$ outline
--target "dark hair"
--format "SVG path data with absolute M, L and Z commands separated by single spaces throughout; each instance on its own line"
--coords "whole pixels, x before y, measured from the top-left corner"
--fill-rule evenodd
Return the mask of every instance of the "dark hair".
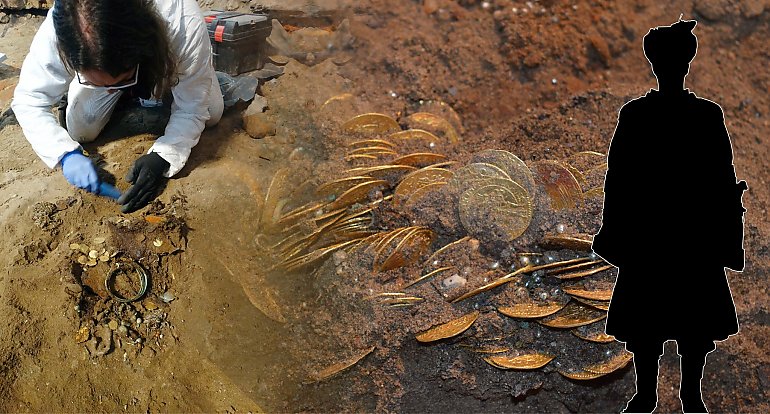
M 158 13 L 152 0 L 56 0 L 53 9 L 53 18 L 59 54 L 66 67 L 71 71 L 100 70 L 108 73 L 112 76 L 118 76 L 140 65 L 140 81 L 154 87 L 155 96 L 161 97 L 168 92 L 178 81 L 175 58 L 171 48 L 167 25 Z

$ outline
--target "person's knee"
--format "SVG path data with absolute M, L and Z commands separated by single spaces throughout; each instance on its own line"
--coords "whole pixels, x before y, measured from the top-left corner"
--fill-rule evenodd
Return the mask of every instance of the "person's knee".
M 83 116 L 77 116 L 83 114 L 72 114 L 69 110 L 66 116 L 66 128 L 68 133 L 72 139 L 79 143 L 86 143 L 94 141 L 97 138 L 103 127 L 103 123 L 95 120 L 88 120 Z

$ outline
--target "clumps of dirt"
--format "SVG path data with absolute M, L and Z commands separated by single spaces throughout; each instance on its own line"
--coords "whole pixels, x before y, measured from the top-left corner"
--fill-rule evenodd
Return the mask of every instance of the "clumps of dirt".
M 175 273 L 181 266 L 181 253 L 185 250 L 188 230 L 184 220 L 185 198 L 175 195 L 167 205 L 156 200 L 143 215 L 134 217 L 118 216 L 103 219 L 99 228 L 91 237 L 79 233 L 68 241 L 69 254 L 62 266 L 68 269 L 61 281 L 72 302 L 68 309 L 68 316 L 76 326 L 74 341 L 83 344 L 93 358 L 103 356 L 123 349 L 123 360 L 130 360 L 146 349 L 152 354 L 166 348 L 170 337 L 177 339 L 173 326 L 168 318 L 168 311 L 175 297 L 172 290 Z

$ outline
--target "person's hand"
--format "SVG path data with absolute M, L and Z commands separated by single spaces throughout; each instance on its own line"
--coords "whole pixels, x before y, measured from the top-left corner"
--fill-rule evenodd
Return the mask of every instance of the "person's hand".
M 93 193 L 97 193 L 99 188 L 99 179 L 95 167 L 89 158 L 83 155 L 80 149 L 65 154 L 60 161 L 61 163 L 63 174 L 69 183 L 77 187 Z
M 135 211 L 144 206 L 157 196 L 158 191 L 164 181 L 164 173 L 169 169 L 170 164 L 159 155 L 153 152 L 142 156 L 136 160 L 126 177 L 126 181 L 134 185 L 122 195 L 118 200 L 118 204 L 124 205 L 121 210 L 124 213 L 129 213 Z

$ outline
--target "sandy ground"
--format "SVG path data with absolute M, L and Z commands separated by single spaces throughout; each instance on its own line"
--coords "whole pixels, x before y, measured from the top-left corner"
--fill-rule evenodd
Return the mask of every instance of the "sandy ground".
M 663 6 L 643 0 L 618 4 L 489 1 L 428 1 L 370 2 L 354 8 L 355 59 L 341 67 L 327 59 L 311 68 L 290 60 L 282 76 L 261 86 L 277 135 L 256 141 L 243 131 L 239 107 L 228 110 L 219 126 L 205 131 L 187 166 L 152 207 L 122 218 L 115 204 L 71 188 L 58 170 L 48 170 L 35 156 L 12 117 L 3 116 L 0 126 L 6 150 L 0 154 L 0 222 L 4 233 L 0 255 L 0 411 L 228 411 L 617 411 L 633 392 L 633 371 L 628 367 L 597 383 L 567 381 L 554 372 L 524 378 L 544 384 L 522 393 L 510 385 L 523 378 L 457 357 L 446 344 L 424 347 L 395 336 L 419 330 L 422 319 L 393 319 L 349 299 L 363 286 L 338 277 L 339 262 L 327 261 L 317 273 L 285 276 L 265 272 L 274 260 L 259 247 L 266 195 L 273 175 L 289 167 L 294 180 L 280 190 L 289 207 L 304 203 L 303 189 L 334 175 L 343 166 L 337 125 L 354 114 L 375 110 L 399 118 L 420 108 L 420 100 L 441 100 L 456 108 L 465 130 L 461 144 L 447 148 L 447 155 L 464 163 L 480 148 L 507 148 L 526 161 L 561 158 L 580 150 L 606 151 L 620 105 L 656 85 L 641 50 L 641 38 L 650 26 L 671 23 L 680 13 L 698 18 L 699 51 L 687 82 L 691 90 L 722 105 L 733 143 L 737 176 L 748 181 L 746 231 L 747 268 L 742 274 L 728 273 L 742 332 L 717 346 L 704 373 L 706 403 L 714 411 L 767 412 L 769 349 L 767 183 L 768 79 L 767 13 L 763 2 L 698 1 Z M 85 148 L 103 160 L 106 177 L 125 189 L 123 178 L 132 161 L 150 146 L 155 135 L 145 133 L 162 122 L 162 113 L 136 110 L 116 117 L 100 139 Z M 72 244 L 120 254 L 106 263 L 125 258 L 138 260 L 154 274 L 150 292 L 141 303 L 125 306 L 101 300 L 107 263 L 82 266 Z M 39 18 L 16 18 L 1 27 L 0 50 L 9 56 L 0 73 L 0 100 L 4 107 Z M 668 344 L 662 361 L 659 412 L 677 412 L 678 363 L 674 344 Z M 318 384 L 306 384 L 308 374 L 369 344 L 378 337 L 378 350 L 344 374 Z M 350 92 L 354 103 L 329 114 L 321 108 L 328 97 Z M 114 321 L 121 330 L 111 333 L 106 355 L 104 328 Z M 88 327 L 85 344 L 77 333 Z

